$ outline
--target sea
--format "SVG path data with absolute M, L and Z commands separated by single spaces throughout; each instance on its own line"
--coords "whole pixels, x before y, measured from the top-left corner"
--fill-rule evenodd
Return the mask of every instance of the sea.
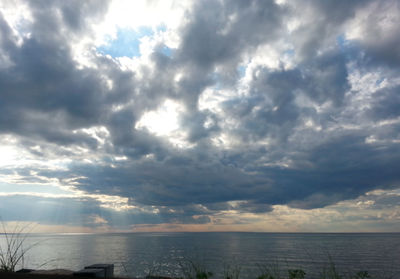
M 212 278 L 255 278 L 268 272 L 288 279 L 288 270 L 302 269 L 306 274 L 304 278 L 328 278 L 328 273 L 334 271 L 348 278 L 360 271 L 367 271 L 372 278 L 400 278 L 400 233 L 258 233 L 236 232 L 203 232 L 201 233 L 120 233 L 98 234 L 36 234 L 28 235 L 23 244 L 27 251 L 20 267 L 35 269 L 63 269 L 78 270 L 88 265 L 99 263 L 111 263 L 115 265 L 114 275 L 124 277 L 144 277 L 148 275 L 156 275 L 174 277 L 183 277 L 194 268 L 212 273 Z M 4 248 L 5 236 L 0 234 L 0 242 Z

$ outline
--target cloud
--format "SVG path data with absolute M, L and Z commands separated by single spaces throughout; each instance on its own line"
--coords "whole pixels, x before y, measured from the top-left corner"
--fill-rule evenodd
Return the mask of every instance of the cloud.
M 346 32 L 348 37 L 356 42 L 363 50 L 367 55 L 367 59 L 371 63 L 394 67 L 399 64 L 399 55 L 398 44 L 399 32 L 397 26 L 399 18 L 399 11 L 400 7 L 396 1 L 382 1 L 384 2 L 373 1 L 356 12 L 356 16 L 351 21 L 350 29 Z
M 141 5 L 137 10 L 158 13 L 131 23 L 123 13 L 119 22 L 115 14 L 121 2 L 69 2 L 55 1 L 51 3 L 18 1 L 18 5 L 3 4 L 0 14 L 0 146 L 7 156 L 1 161 L 0 180 L 8 185 L 0 193 L 11 195 L 2 218 L 58 224 L 119 227 L 127 228 L 133 224 L 161 226 L 183 224 L 200 226 L 207 224 L 228 224 L 223 218 L 234 218 L 230 225 L 243 224 L 249 215 L 257 226 L 258 216 L 278 216 L 279 209 L 285 208 L 306 214 L 362 197 L 377 189 L 388 191 L 399 188 L 400 177 L 395 167 L 400 164 L 399 139 L 398 89 L 400 85 L 398 65 L 398 5 L 396 1 L 335 1 L 299 1 L 252 1 L 199 1 L 183 5 L 154 2 L 149 6 Z M 49 197 L 21 194 L 22 190 L 14 191 L 10 187 L 30 184 L 50 191 L 50 186 L 70 191 L 74 197 Z M 148 31 L 134 39 L 135 54 L 104 47 L 106 41 L 112 42 L 113 49 L 126 48 L 119 43 L 118 30 L 139 34 L 140 27 Z M 59 202 L 70 213 L 56 217 L 49 215 Z M 125 200 L 117 205 L 102 202 L 99 196 L 118 197 Z M 7 208 L 23 207 L 30 200 L 29 210 L 10 212 Z M 161 16 L 161 7 L 169 9 L 176 17 Z M 32 218 L 23 212 L 37 212 L 36 208 L 44 209 Z

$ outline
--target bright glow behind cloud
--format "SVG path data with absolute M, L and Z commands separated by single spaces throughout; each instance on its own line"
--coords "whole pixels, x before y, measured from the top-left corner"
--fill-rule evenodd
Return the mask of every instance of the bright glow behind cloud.
M 179 116 L 183 109 L 178 103 L 168 100 L 167 100 L 155 111 L 146 112 L 142 117 L 137 123 L 135 128 L 146 128 L 153 133 L 160 136 L 166 136 L 170 135 L 179 128 Z

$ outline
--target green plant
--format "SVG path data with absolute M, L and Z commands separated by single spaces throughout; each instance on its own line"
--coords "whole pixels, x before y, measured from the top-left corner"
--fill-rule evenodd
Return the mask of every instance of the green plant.
M 258 267 L 260 271 L 260 275 L 256 278 L 259 279 L 280 279 L 284 278 L 281 275 L 281 268 L 280 268 L 278 260 L 275 261 L 275 262 L 262 265 L 259 264 Z
M 273 276 L 265 274 L 261 274 L 263 275 L 260 275 L 256 278 L 259 279 L 275 279 Z
M 329 266 L 323 268 L 323 272 L 321 274 L 321 279 L 343 279 L 343 278 L 340 274 L 336 268 L 335 264 L 333 262 L 329 256 Z
M 208 279 L 212 277 L 213 273 L 207 270 L 204 265 L 196 263 L 191 260 L 187 260 L 182 263 L 182 262 L 179 263 L 182 272 L 185 279 Z
M 241 268 L 242 267 L 235 262 L 232 263 L 229 263 L 224 265 L 224 279 L 239 279 Z
M 257 279 L 281 279 L 280 273 L 278 269 L 264 268 L 261 275 L 258 276 Z M 304 279 L 306 274 L 303 270 L 299 269 L 289 269 L 288 271 L 289 279 Z
M 262 274 L 258 276 L 257 279 L 277 279 L 279 278 L 275 278 L 273 275 L 269 274 Z
M 353 277 L 355 279 L 364 279 L 371 278 L 371 277 L 368 272 L 369 271 L 360 271 L 356 273 Z
M 289 269 L 288 271 L 289 275 L 289 279 L 303 279 L 305 278 L 305 274 L 306 274 L 303 270 L 299 269 L 292 269 L 294 270 Z
M 29 226 L 22 226 L 16 225 L 11 232 L 7 232 L 4 222 L 1 222 L 2 224 L 3 235 L 5 242 L 1 243 L 0 241 L 0 271 L 5 272 L 11 272 L 15 271 L 16 266 L 24 263 L 24 257 L 27 251 L 31 249 L 35 245 L 31 245 L 25 248 L 24 243 L 28 235 L 27 231 Z

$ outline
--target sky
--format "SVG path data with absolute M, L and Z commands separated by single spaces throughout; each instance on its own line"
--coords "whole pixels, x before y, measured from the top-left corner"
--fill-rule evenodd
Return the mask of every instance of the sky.
M 400 232 L 400 0 L 342 0 L 203 0 L 193 1 L 155 0 L 141 1 L 103 0 L 39 1 L 3 0 L 0 4 L 0 219 L 7 228 L 17 224 L 32 224 L 34 232 L 227 231 L 284 232 Z

